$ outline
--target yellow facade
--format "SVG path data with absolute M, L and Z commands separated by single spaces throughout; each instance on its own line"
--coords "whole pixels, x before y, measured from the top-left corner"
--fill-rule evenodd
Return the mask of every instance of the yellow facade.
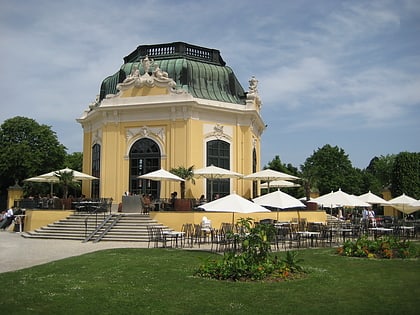
M 123 193 L 129 190 L 130 164 L 129 154 L 134 142 L 144 138 L 151 139 L 159 146 L 161 153 L 161 168 L 168 170 L 182 166 L 187 167 L 193 166 L 197 169 L 207 166 L 206 143 L 211 140 L 220 139 L 228 143 L 230 147 L 230 170 L 244 174 L 253 173 L 253 151 L 257 157 L 256 169 L 260 170 L 260 138 L 265 127 L 260 114 L 260 104 L 254 99 L 247 100 L 245 104 L 234 104 L 211 100 L 198 99 L 186 92 L 158 86 L 143 88 L 136 86 L 130 86 L 117 94 L 107 97 L 94 109 L 87 112 L 78 120 L 84 128 L 83 171 L 91 174 L 92 164 L 92 147 L 96 144 L 100 144 L 100 197 L 112 197 L 115 204 L 121 203 Z M 247 198 L 251 197 L 252 181 L 230 179 L 230 192 L 235 192 Z M 186 198 L 198 198 L 206 191 L 205 179 L 196 179 L 194 186 L 190 181 L 186 181 Z M 179 182 L 162 181 L 160 185 L 160 198 L 169 198 L 172 191 L 179 191 Z M 91 187 L 84 183 L 83 192 L 86 196 L 91 196 Z

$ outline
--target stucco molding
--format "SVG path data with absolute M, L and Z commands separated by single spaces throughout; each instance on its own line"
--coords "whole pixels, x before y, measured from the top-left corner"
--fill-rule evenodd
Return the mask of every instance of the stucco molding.
M 228 142 L 232 142 L 232 128 L 229 126 L 224 126 L 218 123 L 214 125 L 205 125 L 204 128 L 204 137 L 207 141 L 210 138 L 220 140 L 224 139 Z
M 155 64 L 153 59 L 149 59 L 147 55 L 141 62 L 145 73 L 141 75 L 138 66 L 134 66 L 130 74 L 125 78 L 123 82 L 117 84 L 116 88 L 119 92 L 116 94 L 112 94 L 106 95 L 106 99 L 118 97 L 122 97 L 125 91 L 136 88 L 140 89 L 144 87 L 147 88 L 162 88 L 166 89 L 167 94 L 183 94 L 187 93 L 185 90 L 176 88 L 176 82 L 171 78 L 169 78 L 168 73 L 159 68 L 158 64 Z M 153 72 L 148 71 L 153 68 Z
M 158 139 L 159 142 L 164 143 L 165 143 L 165 127 L 152 127 L 142 126 L 144 127 L 134 128 L 127 128 L 126 131 L 126 135 L 127 143 L 131 142 L 134 138 L 148 137 L 151 138 Z
M 102 129 L 96 129 L 92 134 L 92 138 L 91 147 L 96 144 L 102 145 Z

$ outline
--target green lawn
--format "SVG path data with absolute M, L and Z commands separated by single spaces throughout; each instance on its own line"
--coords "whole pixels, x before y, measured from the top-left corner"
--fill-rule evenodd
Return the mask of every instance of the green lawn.
M 1 286 L 0 310 L 2 314 L 324 314 L 418 314 L 420 306 L 419 296 L 420 264 L 418 259 L 398 260 L 373 260 L 343 257 L 334 254 L 334 248 L 301 250 L 298 257 L 304 259 L 302 265 L 310 271 L 306 279 L 275 283 L 253 283 L 225 282 L 194 277 L 193 273 L 202 259 L 216 255 L 206 252 L 165 249 L 117 249 L 92 253 L 18 271 L 0 274 Z

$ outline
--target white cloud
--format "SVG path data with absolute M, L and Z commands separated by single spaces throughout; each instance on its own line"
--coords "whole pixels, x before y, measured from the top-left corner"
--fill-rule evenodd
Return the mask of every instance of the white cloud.
M 285 1 L 221 1 L 188 0 L 173 2 L 151 0 L 142 2 L 126 0 L 118 1 L 32 1 L 18 2 L 1 1 L 0 36 L 5 44 L 0 51 L 0 94 L 2 98 L 0 121 L 19 115 L 30 117 L 41 123 L 50 124 L 70 151 L 81 150 L 82 129 L 75 121 L 98 93 L 101 81 L 118 70 L 122 63 L 122 59 L 139 45 L 178 41 L 219 49 L 228 66 L 232 68 L 246 90 L 250 76 L 255 75 L 259 81 L 259 89 L 263 103 L 263 117 L 270 126 L 264 137 L 264 161 L 277 155 L 290 157 L 295 160 L 281 159 L 286 162 L 302 161 L 307 153 L 329 141 L 349 149 L 353 147 L 355 129 L 387 133 L 392 126 L 393 135 L 401 137 L 400 148 L 420 148 L 401 132 L 417 133 L 420 102 L 418 87 L 420 83 L 420 44 L 417 38 L 420 30 L 420 6 L 418 1 L 320 1 L 315 4 L 308 0 Z M 399 152 L 375 152 L 383 149 L 377 144 L 370 144 L 366 160 L 375 155 Z M 294 156 L 287 151 L 289 147 L 297 152 Z M 296 140 L 305 150 L 296 149 Z

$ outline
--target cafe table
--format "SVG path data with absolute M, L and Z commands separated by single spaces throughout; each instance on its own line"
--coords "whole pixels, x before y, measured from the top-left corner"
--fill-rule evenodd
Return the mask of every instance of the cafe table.
M 393 230 L 392 228 L 376 227 L 372 228 L 369 228 L 370 231 L 373 232 L 374 238 L 376 239 L 379 233 L 380 234 L 391 234 Z
M 182 238 L 184 237 L 185 233 L 186 232 L 176 231 L 163 231 L 163 234 L 166 240 L 171 240 L 171 247 L 173 243 L 173 240 L 175 240 L 175 247 L 178 247 L 178 239 L 180 239 L 181 241 L 181 246 L 182 248 Z
M 311 247 L 314 247 L 314 239 L 316 239 L 317 240 L 320 235 L 320 232 L 304 231 L 299 231 L 295 233 L 299 234 L 298 235 L 309 238 L 310 240 Z

